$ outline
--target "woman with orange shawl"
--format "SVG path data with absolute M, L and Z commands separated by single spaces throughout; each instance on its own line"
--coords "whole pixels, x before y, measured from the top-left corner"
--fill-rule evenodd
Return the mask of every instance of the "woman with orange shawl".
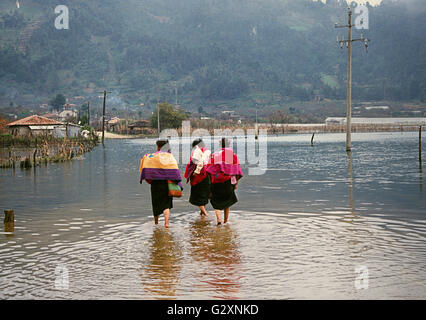
M 168 140 L 159 140 L 156 142 L 157 148 L 157 152 L 150 154 L 145 154 L 140 163 L 140 184 L 145 180 L 151 185 L 151 194 L 152 206 L 155 224 L 158 224 L 160 215 L 164 213 L 165 221 L 165 227 L 168 228 L 169 226 L 170 211 L 173 207 L 173 198 L 169 194 L 169 183 L 172 182 L 176 183 L 183 190 L 181 183 L 181 177 L 176 159 L 174 157 L 171 152 Z

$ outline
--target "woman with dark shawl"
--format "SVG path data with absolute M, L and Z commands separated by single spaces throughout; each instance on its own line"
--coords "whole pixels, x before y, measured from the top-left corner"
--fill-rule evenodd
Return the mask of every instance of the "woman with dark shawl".
M 200 207 L 200 215 L 204 216 L 208 215 L 205 207 L 208 203 L 210 194 L 210 180 L 206 169 L 209 162 L 211 154 L 210 150 L 207 150 L 202 139 L 195 139 L 192 144 L 192 150 L 190 159 L 186 167 L 184 177 L 190 182 L 191 190 L 189 202 L 193 205 Z
M 243 176 L 240 164 L 237 156 L 230 147 L 230 141 L 223 137 L 220 141 L 221 149 L 212 154 L 207 170 L 211 179 L 211 190 L 212 196 L 210 201 L 216 213 L 217 221 L 218 226 L 222 223 L 221 216 L 221 211 L 224 210 L 224 223 L 227 223 L 229 218 L 230 207 L 238 201 L 235 192 L 239 180 Z

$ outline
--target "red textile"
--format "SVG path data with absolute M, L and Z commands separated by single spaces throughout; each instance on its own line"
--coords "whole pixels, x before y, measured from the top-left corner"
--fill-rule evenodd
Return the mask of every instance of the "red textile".
M 184 176 L 187 180 L 187 184 L 189 179 L 190 185 L 193 186 L 203 181 L 207 176 L 206 166 L 204 166 L 200 172 L 200 174 L 195 174 L 194 171 L 196 167 L 196 166 L 192 161 L 192 153 L 189 161 L 186 167 Z M 204 152 L 208 149 L 202 148 L 200 148 L 202 152 Z

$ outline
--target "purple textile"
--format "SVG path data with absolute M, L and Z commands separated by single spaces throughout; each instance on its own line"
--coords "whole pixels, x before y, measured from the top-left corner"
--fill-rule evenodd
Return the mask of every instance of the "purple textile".
M 178 182 L 178 184 L 182 189 L 183 191 L 183 187 L 181 183 L 181 178 L 180 171 L 177 169 L 170 169 L 148 168 L 143 168 L 142 171 L 140 178 L 140 180 L 141 184 L 143 180 L 169 180 Z
M 234 176 L 243 176 L 242 169 L 241 171 L 241 166 L 238 164 L 229 164 L 225 163 L 221 162 L 223 163 L 217 163 L 212 165 L 207 168 L 207 172 L 214 175 L 219 173 L 223 173 L 227 175 Z

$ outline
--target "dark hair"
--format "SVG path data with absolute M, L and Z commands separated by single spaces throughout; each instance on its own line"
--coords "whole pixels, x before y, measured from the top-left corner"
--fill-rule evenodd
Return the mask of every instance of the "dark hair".
M 198 145 L 200 145 L 200 147 L 203 147 L 204 145 L 204 143 L 202 139 L 200 138 L 196 139 L 192 142 L 192 148 L 194 148 Z
M 226 148 L 229 147 L 230 143 L 229 144 L 228 138 L 227 140 L 224 136 L 221 140 L 221 146 L 222 148 Z
M 165 146 L 169 144 L 169 142 L 166 138 L 166 140 L 157 140 L 156 143 L 158 149 L 162 149 Z M 168 150 L 170 149 L 168 146 Z

